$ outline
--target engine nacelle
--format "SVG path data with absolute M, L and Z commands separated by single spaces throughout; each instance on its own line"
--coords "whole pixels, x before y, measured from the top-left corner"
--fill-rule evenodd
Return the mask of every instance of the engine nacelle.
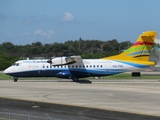
M 67 57 L 55 57 L 57 58 L 53 58 L 51 61 L 51 64 L 54 65 L 62 65 L 67 63 L 66 58 Z
M 81 62 L 82 61 L 80 56 L 71 56 L 67 57 L 58 57 L 52 58 L 52 59 L 47 61 L 47 62 L 52 64 L 53 65 L 65 65 L 74 63 L 79 62 Z

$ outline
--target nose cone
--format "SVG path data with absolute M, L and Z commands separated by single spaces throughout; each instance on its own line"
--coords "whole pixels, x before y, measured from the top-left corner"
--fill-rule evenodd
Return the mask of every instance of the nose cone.
M 10 73 L 9 72 L 9 68 L 5 69 L 3 72 L 6 74 Z
M 12 66 L 10 67 L 9 67 L 3 71 L 5 74 L 12 76 L 14 76 L 14 71 Z

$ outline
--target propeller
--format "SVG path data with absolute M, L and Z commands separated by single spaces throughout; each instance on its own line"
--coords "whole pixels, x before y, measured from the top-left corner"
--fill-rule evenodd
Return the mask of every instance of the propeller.
M 49 63 L 50 63 L 50 69 L 52 67 L 51 63 L 52 65 L 52 60 L 51 56 L 49 60 L 46 61 Z

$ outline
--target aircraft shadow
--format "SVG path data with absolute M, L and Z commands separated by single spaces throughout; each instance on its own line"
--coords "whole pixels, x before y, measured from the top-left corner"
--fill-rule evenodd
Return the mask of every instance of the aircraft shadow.
M 64 79 L 60 80 L 18 80 L 18 82 L 74 82 L 72 80 Z M 85 84 L 92 84 L 92 81 L 84 79 L 82 79 L 83 80 L 80 80 L 77 82 L 74 83 Z
M 76 83 L 85 84 L 92 84 L 92 81 L 84 79 L 82 80 L 80 80 Z

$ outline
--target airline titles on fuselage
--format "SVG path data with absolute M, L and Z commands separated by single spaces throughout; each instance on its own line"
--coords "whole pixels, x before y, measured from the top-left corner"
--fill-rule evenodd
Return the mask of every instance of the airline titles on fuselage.
M 23 61 L 23 63 L 47 63 L 47 60 L 37 60 L 39 61 L 35 60 L 31 61 L 32 60 L 26 60 L 28 61 Z

